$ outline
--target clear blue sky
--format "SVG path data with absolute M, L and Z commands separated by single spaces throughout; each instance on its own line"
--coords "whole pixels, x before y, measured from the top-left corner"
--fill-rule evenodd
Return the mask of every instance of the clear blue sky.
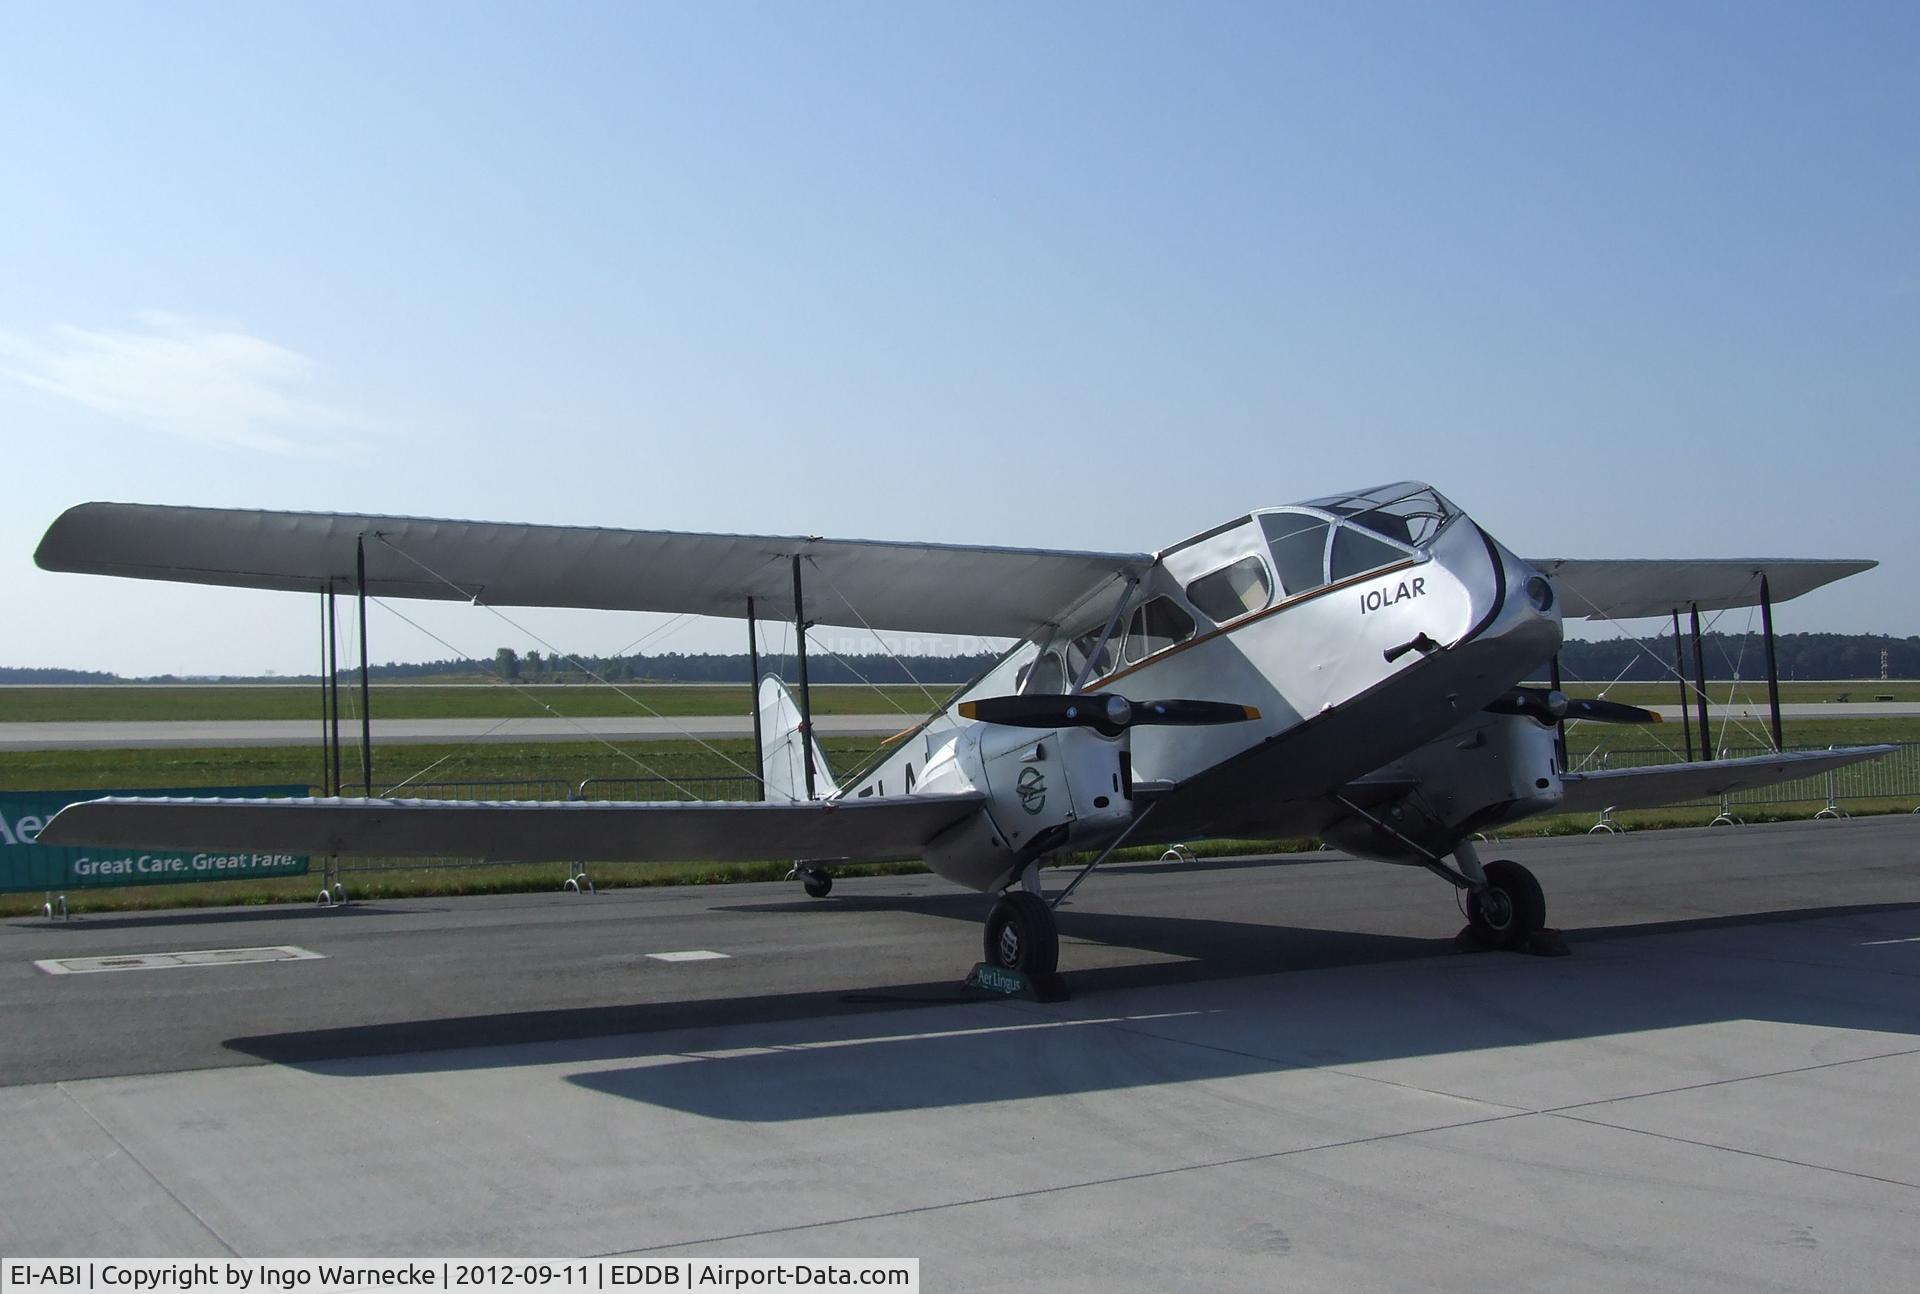
M 207 672 L 311 669 L 311 600 L 41 574 L 29 555 L 61 507 L 91 498 L 1130 549 L 1155 548 L 1248 508 L 1409 475 L 1431 480 L 1520 552 L 1575 556 L 1854 555 L 1880 558 L 1881 570 L 1782 609 L 1781 628 L 1920 632 L 1914 536 L 1920 493 L 1920 6 L 1906 4 L 193 5 L 11 4 L 0 49 L 0 416 L 10 488 L 0 527 L 0 664 Z M 571 647 L 611 651 L 645 631 L 644 617 L 534 617 Z M 441 631 L 478 655 L 518 638 L 482 613 L 442 610 Z M 376 612 L 375 659 L 440 657 L 443 648 Z M 735 644 L 709 627 L 665 642 L 687 651 Z

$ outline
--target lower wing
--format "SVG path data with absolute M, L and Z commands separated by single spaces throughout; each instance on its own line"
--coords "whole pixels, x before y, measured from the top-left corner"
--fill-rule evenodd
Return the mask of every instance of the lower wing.
M 1641 768 L 1612 769 L 1562 775 L 1563 797 L 1554 812 L 1598 812 L 1602 810 L 1657 807 L 1798 779 L 1885 755 L 1897 748 L 1889 744 L 1816 751 L 1792 752 Z
M 46 844 L 418 857 L 465 857 L 518 861 L 745 861 L 792 858 L 879 861 L 919 857 L 930 840 L 977 811 L 985 796 L 967 793 L 854 801 L 760 802 L 496 802 L 423 800 L 106 798 L 68 805 L 47 824 L 38 839 Z

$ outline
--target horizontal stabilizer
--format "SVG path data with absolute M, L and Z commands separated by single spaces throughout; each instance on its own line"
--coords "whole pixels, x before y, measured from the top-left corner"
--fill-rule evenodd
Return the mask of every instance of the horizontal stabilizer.
M 1599 812 L 1604 809 L 1632 809 L 1677 804 L 1812 776 L 1840 767 L 1880 757 L 1897 749 L 1889 744 L 1816 751 L 1785 752 L 1730 759 L 1564 774 L 1560 812 Z
M 95 502 L 69 508 L 48 529 L 34 557 L 42 569 L 225 586 L 310 592 L 332 585 L 343 592 L 354 590 L 359 549 L 363 547 L 369 596 L 473 601 L 491 605 L 645 611 L 743 617 L 750 597 L 760 618 L 794 619 L 792 557 L 801 557 L 806 618 L 811 623 L 1022 638 L 1117 578 L 1142 573 L 1153 563 L 1151 555 L 780 536 L 721 534 Z
M 743 861 L 793 859 L 880 861 L 919 857 L 928 841 L 976 810 L 985 797 L 970 793 L 836 802 L 499 802 L 434 800 L 105 798 L 66 806 L 47 824 L 39 838 L 44 844 L 408 857 L 453 857 L 511 861 Z

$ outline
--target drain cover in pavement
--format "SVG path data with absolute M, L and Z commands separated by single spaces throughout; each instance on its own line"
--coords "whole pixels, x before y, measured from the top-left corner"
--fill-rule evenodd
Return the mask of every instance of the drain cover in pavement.
M 37 960 L 34 965 L 47 974 L 62 975 L 216 965 L 226 965 L 321 959 L 325 956 L 293 945 L 187 951 L 167 953 Z

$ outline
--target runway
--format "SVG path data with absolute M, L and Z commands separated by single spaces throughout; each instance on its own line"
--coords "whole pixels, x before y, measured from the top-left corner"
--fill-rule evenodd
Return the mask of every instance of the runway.
M 751 716 L 735 715 L 665 718 L 641 715 L 562 719 L 547 717 L 509 718 L 373 719 L 372 734 L 374 745 L 461 744 L 473 742 L 640 741 L 752 737 Z M 0 751 L 246 746 L 319 745 L 319 726 L 315 720 L 196 721 L 93 721 L 0 723 Z M 1920 716 L 1920 702 L 1865 702 L 1861 703 L 1794 703 L 1782 705 L 1783 719 L 1870 719 Z M 895 714 L 816 716 L 815 729 L 823 736 L 889 737 L 917 724 L 924 717 Z M 1766 708 L 1745 705 L 1712 707 L 1712 718 L 1731 717 L 1763 725 L 1769 720 Z M 344 723 L 341 736 L 348 747 L 358 748 L 358 723 Z M 1679 706 L 1649 706 L 1673 724 L 1682 719 Z
M 925 1289 L 1325 1289 L 1907 1289 L 1920 1256 L 1920 1132 L 1910 1113 L 1920 1055 L 1920 818 L 1901 818 L 1510 842 L 1491 851 L 1534 867 L 1574 954 L 1562 959 L 1456 952 L 1457 912 L 1436 878 L 1335 855 L 1103 868 L 1060 914 L 1071 1003 L 970 1000 L 955 983 L 977 954 L 984 901 L 923 877 L 844 880 L 824 902 L 772 885 L 358 904 L 342 910 L 229 910 L 0 925 L 0 1109 L 11 1151 L 0 1163 L 0 1251 L 15 1254 L 919 1255 Z M 283 944 L 319 955 L 309 960 L 49 976 L 33 962 Z

